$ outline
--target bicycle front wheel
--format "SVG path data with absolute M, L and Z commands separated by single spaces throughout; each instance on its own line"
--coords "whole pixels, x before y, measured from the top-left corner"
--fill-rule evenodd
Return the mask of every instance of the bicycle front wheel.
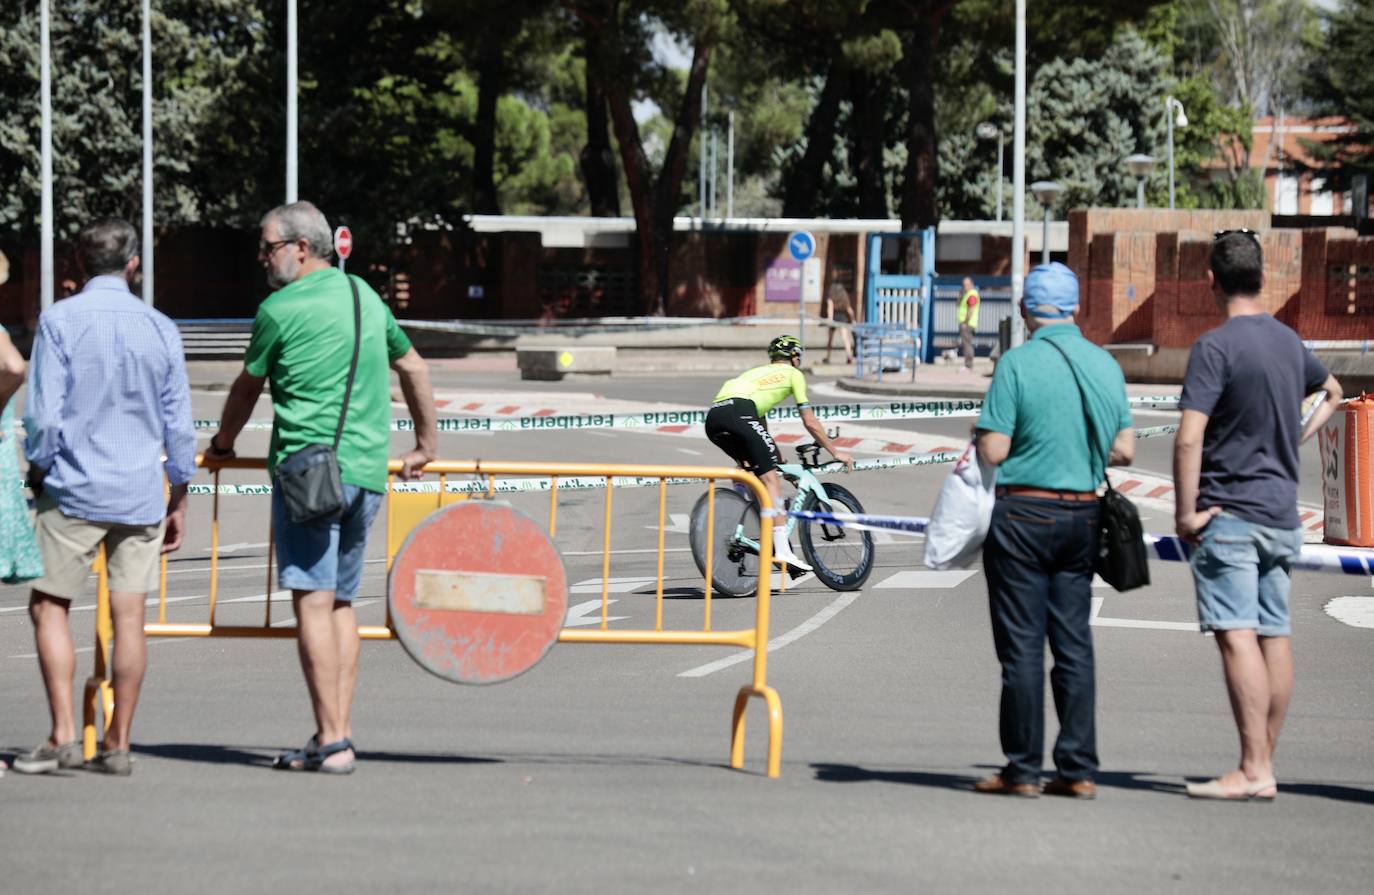
M 758 544 L 760 525 L 757 503 L 728 488 L 715 488 L 714 530 L 708 529 L 708 494 L 703 494 L 694 507 L 690 519 L 689 538 L 694 559 L 700 572 L 706 574 L 708 540 L 712 546 L 711 586 L 715 592 L 729 596 L 741 597 L 754 595 L 758 589 L 759 558 L 756 552 L 737 543 L 737 531 Z
M 875 550 L 871 532 L 816 520 L 798 519 L 800 530 L 800 545 L 803 557 L 812 565 L 816 577 L 829 588 L 839 591 L 860 590 L 874 568 Z M 835 511 L 862 514 L 864 510 L 857 498 L 844 487 L 826 482 L 823 487 Z M 814 493 L 809 493 L 801 507 L 805 511 L 822 512 L 826 509 Z

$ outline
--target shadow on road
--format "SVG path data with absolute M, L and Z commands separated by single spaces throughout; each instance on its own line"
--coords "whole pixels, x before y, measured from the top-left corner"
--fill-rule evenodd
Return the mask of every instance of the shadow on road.
M 704 590 L 700 587 L 672 587 L 664 589 L 664 600 L 695 600 L 700 601 L 704 599 Z M 717 600 L 751 599 L 755 597 L 754 592 L 740 597 L 722 594 L 713 590 L 712 599 Z M 647 596 L 654 596 L 655 591 L 651 590 L 639 592 Z
M 1333 784 L 1311 783 L 1295 783 L 1291 784 L 1280 781 L 1279 786 L 1280 795 L 1293 795 L 1310 796 L 1335 800 L 1374 805 L 1374 789 L 1365 789 Z
M 846 764 L 817 763 L 812 765 L 817 780 L 824 782 L 847 783 L 870 782 L 882 782 L 970 791 L 978 777 L 964 775 L 910 770 L 902 771 L 872 769 Z
M 210 764 L 234 764 L 258 767 L 270 767 L 275 756 L 284 749 L 264 746 L 237 747 L 211 744 L 164 743 L 160 744 L 137 744 L 132 748 L 133 753 L 169 759 Z M 359 750 L 357 756 L 360 761 L 423 764 L 476 764 L 503 763 L 503 759 L 469 756 L 447 753 L 419 753 Z
M 812 766 L 816 773 L 816 779 L 825 782 L 850 783 L 872 781 L 961 790 L 971 790 L 974 783 L 984 775 L 973 776 L 914 770 L 875 770 L 852 765 L 819 763 Z M 1097 774 L 1094 778 L 1100 787 L 1158 792 L 1169 794 L 1182 794 L 1184 785 L 1143 779 L 1157 775 L 1137 772 L 1104 771 Z M 977 766 L 989 773 L 998 771 L 997 765 Z
M 970 791 L 978 776 L 912 770 L 880 770 L 845 764 L 816 763 L 812 765 L 817 781 L 840 783 L 881 782 Z M 1155 780 L 1157 773 L 1111 771 L 1101 771 L 1094 778 L 1100 787 L 1155 792 L 1180 797 L 1185 791 L 1185 784 Z M 1374 790 L 1334 784 L 1314 783 L 1280 783 L 1280 795 L 1306 796 L 1365 804 L 1374 804 Z M 980 766 L 990 773 L 999 769 L 995 766 Z

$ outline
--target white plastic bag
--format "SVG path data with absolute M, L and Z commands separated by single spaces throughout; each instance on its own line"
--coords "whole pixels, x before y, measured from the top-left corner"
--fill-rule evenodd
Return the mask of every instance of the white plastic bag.
M 943 484 L 934 506 L 926 532 L 924 564 L 931 569 L 965 568 L 977 557 L 990 525 L 995 497 L 996 468 L 984 464 L 977 456 L 975 445 L 970 443 Z

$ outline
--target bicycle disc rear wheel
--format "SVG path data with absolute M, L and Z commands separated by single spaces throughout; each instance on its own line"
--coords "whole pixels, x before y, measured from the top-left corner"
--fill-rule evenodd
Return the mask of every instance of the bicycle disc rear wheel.
M 745 536 L 757 543 L 760 535 L 759 513 L 756 503 L 729 488 L 715 488 L 714 532 L 708 530 L 708 495 L 703 494 L 694 507 L 690 519 L 690 542 L 694 559 L 700 572 L 706 574 L 708 538 L 712 544 L 712 564 L 711 581 L 713 590 L 723 595 L 741 597 L 754 595 L 758 589 L 759 559 L 754 551 L 734 545 L 735 534 L 742 523 Z
M 810 519 L 799 519 L 800 545 L 803 557 L 812 565 L 816 577 L 829 588 L 839 591 L 859 590 L 871 574 L 874 566 L 875 550 L 871 532 Z M 862 514 L 864 510 L 857 498 L 844 487 L 826 482 L 823 487 L 836 512 Z M 805 511 L 825 511 L 825 507 L 814 494 L 808 494 L 802 506 Z

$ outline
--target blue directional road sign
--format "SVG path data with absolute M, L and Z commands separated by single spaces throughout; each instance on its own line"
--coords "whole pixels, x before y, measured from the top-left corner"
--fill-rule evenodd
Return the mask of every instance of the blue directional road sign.
M 797 261 L 805 261 L 814 254 L 816 246 L 816 239 L 809 231 L 793 231 L 788 238 L 788 249 L 791 257 Z

